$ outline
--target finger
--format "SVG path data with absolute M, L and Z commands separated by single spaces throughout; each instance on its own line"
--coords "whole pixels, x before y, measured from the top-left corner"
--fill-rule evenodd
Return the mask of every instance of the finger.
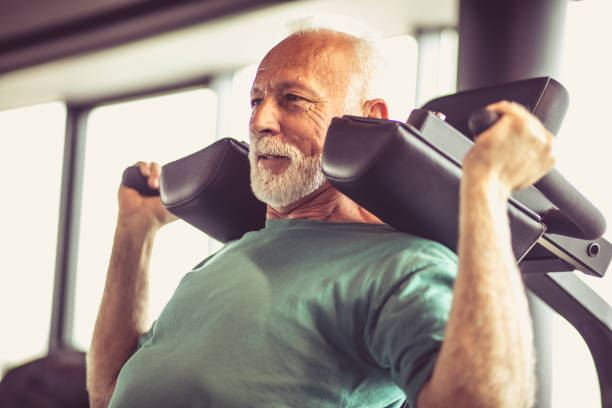
M 552 145 L 554 137 L 550 131 L 546 128 L 536 116 L 525 110 L 524 112 L 518 112 L 514 122 L 516 130 L 522 130 L 526 132 L 539 140 L 543 145 L 548 146 Z
M 529 123 L 528 127 L 531 132 L 551 151 L 553 147 L 554 135 L 547 129 L 544 126 L 536 117 L 532 117 L 532 119 Z
M 507 109 L 507 108 L 510 104 L 510 102 L 506 100 L 501 100 L 490 104 L 486 106 L 486 109 L 498 110 L 499 109 Z
M 492 109 L 490 110 L 499 114 L 500 116 L 490 123 L 489 126 L 481 130 L 479 134 L 474 136 L 473 140 L 475 142 L 479 139 L 486 139 L 495 138 L 495 135 L 504 134 L 506 133 L 512 122 L 512 116 Z
M 538 125 L 540 125 L 540 121 L 522 105 L 518 103 L 504 100 L 488 105 L 487 108 L 501 114 L 501 119 L 497 122 L 502 122 L 518 131 L 526 129 L 532 133 L 539 132 Z
M 513 102 L 503 100 L 488 105 L 484 108 L 488 111 L 497 113 L 500 116 L 490 124 L 487 128 L 482 130 L 479 136 L 483 136 L 483 134 L 499 132 L 501 128 L 506 128 L 518 120 L 525 122 L 529 114 L 522 106 Z
M 502 100 L 491 104 L 486 107 L 486 108 L 497 112 L 501 114 L 516 114 L 521 116 L 530 115 L 529 111 L 522 105 L 518 103 L 506 100 Z
M 553 167 L 556 163 L 557 157 L 557 153 L 556 142 L 553 134 L 549 131 L 547 131 L 547 136 L 549 151 L 549 155 L 553 163 Z
M 487 108 L 502 114 L 502 119 L 505 116 L 510 118 L 510 122 L 516 130 L 524 129 L 539 138 L 542 142 L 547 143 L 552 134 L 548 131 L 537 117 L 530 112 L 522 105 L 516 102 L 501 101 L 488 105 Z
M 148 181 L 148 186 L 154 189 L 159 189 L 160 183 L 161 172 L 161 168 L 159 164 L 154 162 L 153 161 L 150 165 L 150 175 Z
M 149 163 L 142 161 L 137 161 L 139 162 L 135 163 L 135 166 L 139 167 L 141 174 L 147 177 L 149 177 L 151 173 L 150 167 L 150 163 Z

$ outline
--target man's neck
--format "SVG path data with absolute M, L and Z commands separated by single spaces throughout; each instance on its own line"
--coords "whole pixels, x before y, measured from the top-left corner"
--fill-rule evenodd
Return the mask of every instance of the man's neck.
M 266 218 L 271 219 L 305 219 L 332 222 L 376 223 L 380 224 L 382 221 L 347 197 L 332 186 L 329 182 L 325 182 L 324 184 L 312 193 L 285 207 L 279 208 L 273 208 L 268 204 Z

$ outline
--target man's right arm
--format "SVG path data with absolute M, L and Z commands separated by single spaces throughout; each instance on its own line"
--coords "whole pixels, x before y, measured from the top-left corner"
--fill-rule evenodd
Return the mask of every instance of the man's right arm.
M 119 211 L 112 252 L 103 297 L 94 330 L 93 338 L 87 358 L 87 386 L 92 407 L 106 407 L 112 395 L 119 372 L 137 347 L 139 336 L 147 330 L 148 270 L 150 257 L 155 236 L 159 228 L 176 218 L 164 209 L 158 197 L 142 197 L 134 190 L 120 185 L 119 192 Z M 138 165 L 144 175 L 148 177 L 149 187 L 158 188 L 159 184 L 160 169 L 158 165 L 139 162 Z

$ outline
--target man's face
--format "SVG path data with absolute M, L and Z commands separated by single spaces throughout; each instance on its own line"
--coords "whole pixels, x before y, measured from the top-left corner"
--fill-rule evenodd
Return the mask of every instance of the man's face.
M 330 33 L 310 33 L 288 38 L 272 49 L 260 64 L 251 92 L 252 115 L 250 121 L 250 133 L 251 143 L 250 156 L 252 189 L 258 198 L 276 208 L 284 207 L 313 192 L 325 182 L 321 169 L 320 160 L 326 133 L 332 118 L 346 113 L 347 93 L 354 73 L 350 41 L 341 35 Z

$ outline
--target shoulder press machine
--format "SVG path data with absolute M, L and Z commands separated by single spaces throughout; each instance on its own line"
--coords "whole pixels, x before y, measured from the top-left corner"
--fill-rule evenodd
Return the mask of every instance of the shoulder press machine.
M 503 99 L 515 101 L 525 106 L 554 134 L 558 131 L 568 106 L 568 95 L 564 88 L 554 80 L 545 77 L 513 82 L 505 85 L 463 92 L 439 98 L 412 112 L 407 123 L 352 117 L 335 118 L 328 131 L 322 159 L 324 173 L 334 186 L 396 229 L 436 240 L 456 251 L 457 241 L 459 190 L 462 159 L 472 144 L 468 121 L 471 114 L 490 103 Z M 600 383 L 602 407 L 612 408 L 612 308 L 570 271 L 575 270 L 603 278 L 612 258 L 612 245 L 602 237 L 606 224 L 600 212 L 556 171 L 552 171 L 536 184 L 513 194 L 508 203 L 513 249 L 526 286 L 573 325 L 584 338 L 594 359 Z M 265 221 L 265 206 L 252 195 L 249 182 L 248 145 L 232 139 L 223 139 L 200 151 L 164 166 L 160 189 L 162 201 L 170 211 L 214 238 L 224 242 L 240 238 L 245 232 L 262 228 Z M 158 194 L 147 189 L 136 168 L 128 168 L 124 174 L 124 183 L 147 194 Z M 446 120 L 441 119 L 439 113 L 446 115 Z

